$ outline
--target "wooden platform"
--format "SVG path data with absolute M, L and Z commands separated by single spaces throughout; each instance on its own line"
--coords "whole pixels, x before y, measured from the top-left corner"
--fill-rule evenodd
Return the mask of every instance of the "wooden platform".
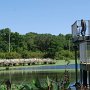
M 76 36 L 72 39 L 73 43 L 79 43 L 85 41 L 90 41 L 90 36 Z

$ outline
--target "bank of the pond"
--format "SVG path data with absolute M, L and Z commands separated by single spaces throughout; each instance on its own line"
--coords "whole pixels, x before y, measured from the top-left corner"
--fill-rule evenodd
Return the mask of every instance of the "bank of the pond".
M 52 64 L 38 65 L 33 65 L 27 66 L 29 65 L 25 66 L 12 66 L 8 67 L 9 66 L 4 67 L 0 67 L 0 71 L 5 70 L 6 70 L 7 67 L 10 71 L 11 70 L 15 70 L 13 69 L 18 70 L 18 69 L 23 70 L 36 71 L 61 71 L 67 69 L 73 71 L 74 71 L 74 68 L 69 68 L 71 67 L 67 68 L 67 62 L 66 62 L 63 60 L 59 60 L 55 63 L 57 64 Z M 75 63 L 75 61 L 74 60 L 70 60 L 70 61 L 69 65 L 74 65 Z M 63 67 L 61 69 L 56 67 L 61 67 L 59 66 Z M 53 66 L 53 70 L 52 68 Z M 74 67 L 75 66 L 73 66 L 73 67 Z

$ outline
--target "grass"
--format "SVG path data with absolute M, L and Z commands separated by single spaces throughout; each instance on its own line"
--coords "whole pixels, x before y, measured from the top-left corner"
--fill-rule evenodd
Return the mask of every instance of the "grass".
M 66 65 L 68 63 L 64 61 L 66 60 L 57 60 L 55 65 Z M 68 60 L 71 62 L 68 64 L 75 64 L 75 60 Z M 79 60 L 76 61 L 79 63 Z

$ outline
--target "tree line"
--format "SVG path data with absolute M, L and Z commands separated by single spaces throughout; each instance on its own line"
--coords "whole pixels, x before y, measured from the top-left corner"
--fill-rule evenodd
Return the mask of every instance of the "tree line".
M 59 60 L 68 59 L 72 59 L 74 58 L 73 45 L 72 40 L 71 42 L 72 35 L 70 34 L 63 35 L 63 34 L 56 35 L 48 34 L 40 34 L 32 32 L 27 33 L 23 35 L 22 35 L 17 32 L 10 32 L 12 31 L 8 28 L 4 28 L 6 29 L 1 29 L 0 32 L 0 58 L 3 59 L 9 59 L 26 58 L 50 58 Z M 10 35 L 10 39 L 9 37 Z

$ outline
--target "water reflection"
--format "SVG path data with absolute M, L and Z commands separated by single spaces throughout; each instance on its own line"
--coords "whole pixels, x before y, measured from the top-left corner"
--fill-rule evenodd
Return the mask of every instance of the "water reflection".
M 58 72 L 52 72 L 48 71 L 50 72 L 46 71 L 42 72 L 44 71 L 33 71 L 33 72 L 21 70 L 22 71 L 17 71 L 11 70 L 9 71 L 2 71 L 0 74 L 0 81 L 4 81 L 5 80 L 10 79 L 12 83 L 24 83 L 22 82 L 27 83 L 29 83 L 34 79 L 37 77 L 39 77 L 41 79 L 46 79 L 47 77 L 47 75 L 50 79 L 55 80 L 56 80 L 56 76 L 59 82 L 60 81 L 61 81 L 63 77 L 64 73 L 64 71 Z M 69 72 L 70 74 L 70 82 L 73 84 L 75 81 L 75 72 Z

